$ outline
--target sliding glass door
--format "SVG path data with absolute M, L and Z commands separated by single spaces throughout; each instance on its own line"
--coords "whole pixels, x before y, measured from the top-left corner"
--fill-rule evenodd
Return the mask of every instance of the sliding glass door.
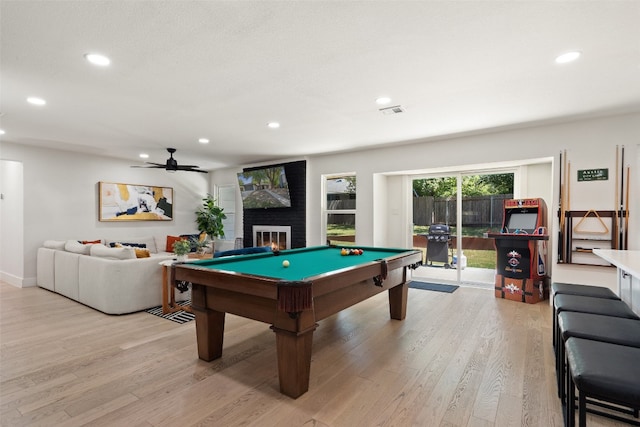
M 424 266 L 421 271 L 427 280 L 436 282 L 466 284 L 472 286 L 493 287 L 496 259 L 493 240 L 485 237 L 487 232 L 500 230 L 502 222 L 502 200 L 513 197 L 514 172 L 497 172 L 480 174 L 473 173 L 421 178 L 413 179 L 413 200 L 414 246 L 424 252 Z

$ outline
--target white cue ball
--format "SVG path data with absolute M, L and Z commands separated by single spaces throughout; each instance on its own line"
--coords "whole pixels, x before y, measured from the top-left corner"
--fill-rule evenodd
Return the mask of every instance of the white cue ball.
M 290 266 L 290 262 L 288 260 L 284 260 L 282 263 L 282 266 L 286 268 Z

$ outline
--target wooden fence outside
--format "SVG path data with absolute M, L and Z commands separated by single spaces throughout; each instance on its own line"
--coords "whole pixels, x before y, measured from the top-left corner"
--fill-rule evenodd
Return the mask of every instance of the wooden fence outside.
M 462 197 L 462 225 L 469 227 L 483 227 L 495 229 L 502 227 L 503 215 L 503 200 L 513 198 L 513 194 L 507 194 L 503 195 Z M 426 226 L 438 223 L 447 224 L 451 226 L 457 226 L 456 198 L 413 197 L 413 221 L 414 225 Z
M 484 227 L 498 230 L 502 226 L 503 216 L 503 200 L 513 198 L 513 194 L 480 196 L 463 197 L 462 223 L 465 227 Z M 432 224 L 441 223 L 457 227 L 456 198 L 413 197 L 413 225 L 427 226 Z M 329 209 L 336 210 L 355 209 L 355 199 L 335 199 L 329 201 Z M 329 224 L 353 225 L 355 221 L 355 215 L 329 215 Z

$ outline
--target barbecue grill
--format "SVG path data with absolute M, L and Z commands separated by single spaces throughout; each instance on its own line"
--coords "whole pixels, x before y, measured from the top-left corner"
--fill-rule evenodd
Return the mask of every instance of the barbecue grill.
M 443 224 L 432 224 L 429 228 L 428 234 L 426 235 L 427 239 L 427 253 L 426 255 L 427 265 L 431 265 L 434 262 L 444 263 L 444 268 L 450 268 L 449 255 L 450 251 L 451 237 L 450 226 Z

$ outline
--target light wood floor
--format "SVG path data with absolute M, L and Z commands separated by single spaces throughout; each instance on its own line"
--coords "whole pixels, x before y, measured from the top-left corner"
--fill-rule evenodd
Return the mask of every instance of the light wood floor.
M 550 308 L 546 302 L 530 305 L 495 298 L 490 291 L 462 287 L 452 294 L 410 289 L 407 320 L 390 321 L 386 294 L 382 294 L 321 322 L 314 336 L 310 390 L 295 401 L 278 393 L 274 335 L 267 325 L 227 314 L 224 354 L 221 359 L 207 364 L 197 358 L 194 322 L 182 325 L 145 313 L 111 317 L 40 288 L 19 289 L 0 282 L 0 425 L 9 426 L 326 426 L 563 426 L 560 403 L 556 396 L 550 326 Z M 589 426 L 621 425 L 589 415 Z

